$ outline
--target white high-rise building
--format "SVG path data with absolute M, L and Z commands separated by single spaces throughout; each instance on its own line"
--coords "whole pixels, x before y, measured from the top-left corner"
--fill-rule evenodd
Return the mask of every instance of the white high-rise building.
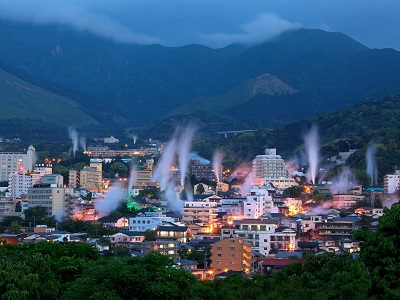
M 270 182 L 277 188 L 282 190 L 289 187 L 293 186 L 297 184 L 293 178 L 291 178 L 289 170 L 286 166 L 284 161 L 281 156 L 276 154 L 276 148 L 272 149 L 266 149 L 264 155 L 257 155 L 253 161 L 252 166 L 253 178 L 260 179 L 264 181 Z
M 35 149 L 31 144 L 26 151 L 18 151 L 0 150 L 0 181 L 9 181 L 9 174 L 12 173 L 19 172 L 24 173 L 28 171 L 32 171 L 33 170 L 36 158 L 35 153 Z
M 384 192 L 390 194 L 395 193 L 400 190 L 400 170 L 396 170 L 394 174 L 387 174 L 384 178 Z
M 246 218 L 257 219 L 263 215 L 267 215 L 269 213 L 278 213 L 278 208 L 273 205 L 273 201 L 266 187 L 262 186 L 254 186 L 250 191 L 246 198 L 246 199 L 243 203 L 243 214 Z
M 33 185 L 33 179 L 32 175 L 26 173 L 18 172 L 14 172 L 9 174 L 8 188 L 12 198 L 15 199 L 15 198 L 19 198 L 23 195 L 27 195 L 28 193 L 28 189 L 30 189 Z

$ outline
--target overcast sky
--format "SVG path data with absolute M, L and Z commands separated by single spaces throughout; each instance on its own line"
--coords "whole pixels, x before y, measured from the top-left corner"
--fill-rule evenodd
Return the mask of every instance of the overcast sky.
M 283 31 L 292 28 L 317 28 L 325 30 L 342 32 L 371 48 L 394 48 L 400 51 L 400 0 L 196 0 L 32 0 L 0 0 L 0 18 L 10 20 L 43 24 L 57 23 L 67 25 L 79 30 L 85 30 L 121 42 L 145 44 L 159 43 L 168 46 L 177 46 L 198 43 L 214 47 L 220 47 L 236 42 L 261 42 L 278 35 Z

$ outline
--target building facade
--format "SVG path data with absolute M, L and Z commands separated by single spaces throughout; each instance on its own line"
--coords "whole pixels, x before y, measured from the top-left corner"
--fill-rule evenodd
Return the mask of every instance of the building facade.
M 36 158 L 35 149 L 31 144 L 26 151 L 16 151 L 0 150 L 0 181 L 9 181 L 9 173 L 33 171 L 34 166 Z
M 102 186 L 102 163 L 94 162 L 90 162 L 90 167 L 86 166 L 81 170 L 69 170 L 69 187 L 74 188 L 83 188 L 93 192 L 99 192 Z
M 235 271 L 242 271 L 248 274 L 252 271 L 253 267 L 253 262 L 252 245 L 244 242 L 246 241 L 242 238 L 228 238 L 217 242 L 211 245 L 211 256 L 210 258 L 211 262 L 210 267 L 216 274 L 230 270 Z
M 129 230 L 132 231 L 144 232 L 147 230 L 156 230 L 158 226 L 165 224 L 169 222 L 174 222 L 174 218 L 168 217 L 164 214 L 160 212 L 145 212 L 144 215 L 139 215 L 135 217 L 129 218 Z
M 37 206 L 42 206 L 46 208 L 46 213 L 49 217 L 54 215 L 59 221 L 63 218 L 68 218 L 72 217 L 74 213 L 73 190 L 72 188 L 54 187 L 46 186 L 48 187 L 34 187 L 28 190 L 28 209 Z
M 182 221 L 188 223 L 188 224 L 193 223 L 199 222 L 201 223 L 212 224 L 217 222 L 218 210 L 221 206 L 221 198 L 216 196 L 212 196 L 200 201 L 184 201 L 184 206 L 182 212 Z
M 396 170 L 394 174 L 388 174 L 385 176 L 384 177 L 384 192 L 389 194 L 396 193 L 400 190 L 400 170 Z
M 33 179 L 32 175 L 29 174 L 24 172 L 14 172 L 9 174 L 8 188 L 12 198 L 19 198 L 23 195 L 27 195 L 30 188 L 32 188 L 33 184 Z
M 286 166 L 284 161 L 281 156 L 276 154 L 276 149 L 266 149 L 264 155 L 258 155 L 253 159 L 252 167 L 253 177 L 264 181 L 271 182 L 276 187 L 280 189 L 284 189 L 293 186 L 298 185 L 293 178 L 291 178 L 289 170 Z

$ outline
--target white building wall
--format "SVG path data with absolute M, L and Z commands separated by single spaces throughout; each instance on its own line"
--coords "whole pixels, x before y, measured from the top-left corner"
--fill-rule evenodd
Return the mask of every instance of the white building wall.
M 28 191 L 28 189 L 32 187 L 33 185 L 33 177 L 24 173 L 23 173 L 14 172 L 9 174 L 9 179 L 8 186 L 11 197 L 15 199 L 16 198 L 20 198 L 22 194 L 23 194 L 27 195 Z
M 394 173 L 396 174 L 389 174 L 384 177 L 384 189 L 385 193 L 390 193 L 388 194 L 396 193 L 400 188 L 400 170 L 398 170 Z
M 147 230 L 154 230 L 160 225 L 170 222 L 175 222 L 174 218 L 168 217 L 165 215 L 161 213 L 157 212 L 146 212 L 144 216 L 138 216 L 133 218 L 129 218 L 129 230 L 132 231 L 136 231 L 143 232 Z
M 0 151 L 0 181 L 8 181 L 9 173 L 20 172 L 25 172 L 33 170 L 35 159 L 36 159 L 35 154 L 35 148 L 30 145 L 26 153 L 19 151 Z

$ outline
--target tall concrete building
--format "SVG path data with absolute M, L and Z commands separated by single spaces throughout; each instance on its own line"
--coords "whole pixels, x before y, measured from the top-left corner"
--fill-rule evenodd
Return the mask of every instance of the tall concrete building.
M 211 258 L 210 256 L 211 263 L 210 267 L 216 274 L 230 270 L 235 271 L 243 271 L 248 274 L 253 271 L 253 263 L 254 261 L 252 251 L 252 244 L 246 243 L 243 238 L 229 238 L 217 242 L 211 245 Z
M 9 181 L 9 173 L 21 172 L 25 172 L 33 170 L 36 158 L 35 149 L 31 144 L 26 151 L 18 151 L 0 150 L 0 181 Z
M 74 211 L 73 192 L 73 188 L 62 188 L 63 183 L 62 176 L 55 174 L 43 176 L 40 181 L 40 185 L 33 187 L 28 190 L 28 208 L 38 206 L 42 206 L 46 208 L 46 212 L 48 216 L 55 216 L 57 220 L 61 220 L 63 218 L 69 218 L 73 216 Z
M 278 213 L 278 208 L 274 206 L 273 199 L 272 201 L 272 196 L 270 196 L 268 191 L 266 187 L 262 186 L 254 186 L 250 191 L 246 198 L 246 201 L 243 202 L 243 215 L 247 218 L 252 218 L 256 219 L 262 217 L 260 216 L 266 215 L 270 213 Z
M 286 166 L 284 161 L 281 156 L 276 154 L 276 149 L 266 149 L 264 155 L 257 155 L 253 161 L 252 166 L 253 177 L 265 181 L 270 182 L 279 189 L 284 189 L 291 186 L 298 185 L 293 178 L 291 178 L 289 170 Z
M 32 188 L 33 184 L 33 176 L 27 173 L 23 172 L 14 172 L 9 174 L 8 188 L 12 198 L 15 199 L 15 198 L 19 198 L 23 195 L 27 195 L 30 188 Z
M 97 192 L 100 190 L 102 183 L 102 163 L 100 159 L 95 159 L 90 161 L 90 167 L 86 166 L 81 170 L 69 170 L 69 187 L 74 188 L 82 188 L 86 189 L 90 191 Z
M 392 194 L 398 192 L 400 189 L 400 170 L 396 170 L 394 174 L 388 174 L 385 176 L 384 177 L 384 192 L 390 194 Z

